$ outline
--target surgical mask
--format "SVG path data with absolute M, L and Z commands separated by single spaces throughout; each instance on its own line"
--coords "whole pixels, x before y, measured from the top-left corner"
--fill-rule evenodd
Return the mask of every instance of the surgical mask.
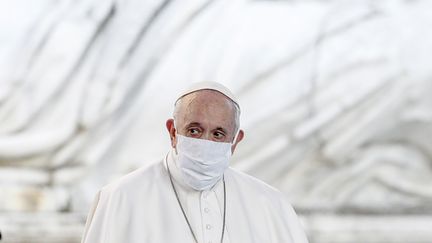
M 232 143 L 221 142 L 217 142 L 201 139 L 187 137 L 177 134 L 177 143 L 176 148 L 177 156 L 177 164 L 180 169 L 184 182 L 195 190 L 207 190 L 214 186 L 223 176 L 224 171 L 227 169 L 232 153 L 231 151 Z

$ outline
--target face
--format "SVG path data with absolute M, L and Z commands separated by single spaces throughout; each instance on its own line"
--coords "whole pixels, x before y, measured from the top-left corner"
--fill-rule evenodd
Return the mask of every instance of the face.
M 181 135 L 199 139 L 204 139 L 219 142 L 226 142 L 231 143 L 236 135 L 235 126 L 235 108 L 231 101 L 228 98 L 216 91 L 206 90 L 202 90 L 190 94 L 182 98 L 181 102 L 176 105 L 179 105 L 174 127 L 174 120 L 170 118 L 167 122 L 167 128 L 170 134 L 172 146 L 176 147 L 176 132 Z M 237 143 L 241 141 L 243 137 L 243 131 L 240 130 L 239 134 L 231 150 L 234 152 Z

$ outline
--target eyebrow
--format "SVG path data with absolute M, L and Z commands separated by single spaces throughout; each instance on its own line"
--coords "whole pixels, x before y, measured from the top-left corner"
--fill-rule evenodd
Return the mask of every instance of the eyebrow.
M 187 124 L 187 126 L 185 127 L 197 126 L 201 127 L 201 124 L 198 122 L 194 122 Z

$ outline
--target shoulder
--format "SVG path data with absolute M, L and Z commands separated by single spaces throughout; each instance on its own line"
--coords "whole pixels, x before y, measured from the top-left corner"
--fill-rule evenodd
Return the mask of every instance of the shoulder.
M 150 189 L 159 182 L 164 175 L 164 169 L 162 161 L 157 163 L 142 167 L 130 173 L 125 175 L 110 183 L 101 188 L 101 195 L 108 196 L 115 196 L 133 195 L 140 191 Z
M 240 171 L 230 167 L 226 172 L 226 174 L 231 182 L 243 193 L 247 193 L 249 197 L 250 196 L 254 197 L 253 196 L 261 198 L 266 198 L 271 201 L 278 202 L 285 201 L 285 197 L 280 191 L 264 182 L 252 176 Z

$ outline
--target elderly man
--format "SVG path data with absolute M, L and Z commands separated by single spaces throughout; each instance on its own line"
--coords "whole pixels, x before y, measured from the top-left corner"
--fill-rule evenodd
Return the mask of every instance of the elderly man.
M 234 95 L 225 87 L 217 83 L 205 82 L 195 84 L 180 95 L 175 104 L 174 119 L 167 120 L 166 126 L 170 136 L 172 148 L 162 162 L 140 169 L 105 187 L 99 192 L 88 218 L 82 243 L 215 243 L 219 242 L 246 243 L 308 243 L 294 211 L 280 192 L 259 180 L 228 167 L 231 156 L 239 142 L 243 139 L 244 133 L 239 127 L 240 107 Z

